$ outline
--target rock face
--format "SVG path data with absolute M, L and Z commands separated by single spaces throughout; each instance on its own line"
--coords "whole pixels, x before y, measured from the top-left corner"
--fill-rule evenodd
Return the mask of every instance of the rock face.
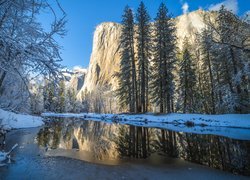
M 196 33 L 200 33 L 205 26 L 204 21 L 204 16 L 205 14 L 209 14 L 212 12 L 207 12 L 202 10 L 199 10 L 191 12 L 190 13 L 179 16 L 174 19 L 174 23 L 176 27 L 177 45 L 177 47 L 182 48 L 184 38 L 187 37 L 189 41 L 191 44 L 194 43 L 196 37 Z
M 113 85 L 117 84 L 116 80 L 113 76 L 115 72 L 119 71 L 120 47 L 120 42 L 119 38 L 121 33 L 121 26 L 120 24 L 109 22 L 111 23 L 102 23 L 101 25 L 97 26 L 96 30 L 94 34 L 93 44 L 93 48 L 89 66 L 88 71 L 83 89 L 90 91 L 94 90 L 98 85 L 109 85 L 109 84 Z
M 66 87 L 70 87 L 72 90 L 73 88 L 76 93 L 80 93 L 79 92 L 83 87 L 85 79 L 87 73 L 87 69 L 85 69 L 80 67 L 77 67 L 73 68 L 73 70 L 64 70 L 63 73 L 65 80 Z
M 121 25 L 117 23 L 109 22 L 98 25 L 94 34 L 93 44 L 93 48 L 89 66 L 84 85 L 81 91 L 85 90 L 92 91 L 98 87 L 98 86 L 109 85 L 112 89 L 116 89 L 117 85 L 117 80 L 114 76 L 115 72 L 119 72 L 120 54 L 120 42 L 119 37 L 121 33 Z M 201 10 L 196 11 L 186 14 L 182 15 L 173 19 L 175 26 L 176 24 L 177 45 L 181 50 L 182 46 L 182 42 L 186 35 L 188 38 L 191 43 L 193 43 L 196 36 L 196 33 L 201 31 L 204 26 L 203 18 L 205 14 L 209 14 L 212 12 L 208 12 Z

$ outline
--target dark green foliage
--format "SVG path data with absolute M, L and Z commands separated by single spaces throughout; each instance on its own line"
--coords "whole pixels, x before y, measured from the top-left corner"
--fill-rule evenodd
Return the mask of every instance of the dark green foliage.
M 151 40 L 151 32 L 150 21 L 150 17 L 143 2 L 141 2 L 138 9 L 137 8 L 136 18 L 137 32 L 136 30 L 137 47 L 138 55 L 137 53 L 138 59 L 138 78 L 139 86 L 138 84 L 139 90 L 139 108 L 141 112 L 146 112 L 148 111 L 149 99 L 149 86 L 148 88 L 149 80 L 149 62 L 151 54 L 151 47 L 152 49 Z
M 123 26 L 121 40 L 122 47 L 119 77 L 119 86 L 118 93 L 119 101 L 123 109 L 125 108 L 132 112 L 148 112 L 153 105 L 160 108 L 160 113 L 180 111 L 187 113 L 205 113 L 209 114 L 224 113 L 249 113 L 250 109 L 250 93 L 249 89 L 250 83 L 250 39 L 250 25 L 223 7 L 217 12 L 205 13 L 204 18 L 205 28 L 200 32 L 196 32 L 195 38 L 190 42 L 185 38 L 180 57 L 176 58 L 177 50 L 175 32 L 175 27 L 166 7 L 163 3 L 160 6 L 154 23 L 150 23 L 150 18 L 143 2 L 141 2 L 136 13 L 136 23 L 134 23 L 133 14 L 130 8 L 126 7 L 124 12 L 122 24 Z M 136 57 L 134 48 L 136 45 Z M 176 59 L 179 59 L 178 64 Z
M 179 67 L 180 65 L 179 73 L 180 83 L 179 85 L 180 101 L 182 105 L 181 106 L 183 113 L 191 113 L 195 112 L 195 108 L 194 110 L 195 105 L 196 87 L 196 81 L 195 66 L 193 58 L 188 48 L 190 47 L 190 45 L 186 37 L 184 40 L 183 48 L 183 52 L 182 57 L 181 56 Z
M 136 112 L 137 110 L 137 93 L 136 72 L 135 58 L 134 49 L 134 20 L 132 10 L 127 6 L 126 5 L 124 12 L 122 23 L 121 45 L 122 46 L 121 57 L 120 68 L 120 72 L 118 73 L 119 81 L 119 88 L 117 92 L 121 106 L 124 108 L 129 107 L 129 111 L 132 112 Z
M 173 103 L 174 77 L 173 73 L 176 60 L 176 45 L 175 47 L 176 39 L 175 34 L 175 29 L 167 10 L 166 6 L 162 3 L 159 8 L 157 15 L 155 19 L 154 32 L 155 33 L 154 38 L 154 44 L 153 53 L 154 57 L 153 62 L 153 72 L 151 77 L 151 81 L 150 88 L 152 102 L 160 106 L 160 112 L 164 113 L 167 110 L 168 113 L 172 111 L 173 107 Z
M 59 98 L 59 106 L 58 108 L 59 112 L 63 113 L 64 111 L 65 113 L 65 85 L 64 81 L 61 80 L 59 84 L 59 90 L 58 94 Z
M 44 92 L 43 90 L 44 104 L 44 110 L 47 111 L 52 111 L 50 112 L 56 111 L 55 97 L 54 99 L 55 96 L 56 98 L 56 86 L 53 82 L 45 81 Z
M 215 73 L 213 68 L 214 66 L 214 58 L 212 36 L 212 30 L 210 29 L 204 29 L 200 35 L 199 38 L 200 38 L 198 42 L 199 50 L 201 54 L 200 62 L 201 66 L 200 72 L 201 76 L 199 80 L 200 93 L 202 98 L 201 100 L 203 105 L 203 107 L 200 111 L 211 114 L 215 114 L 216 113 L 215 102 Z

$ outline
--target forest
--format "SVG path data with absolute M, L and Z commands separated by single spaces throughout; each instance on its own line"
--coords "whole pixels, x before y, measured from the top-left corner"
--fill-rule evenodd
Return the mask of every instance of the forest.
M 158 107 L 157 111 L 161 113 L 181 112 L 186 113 L 204 113 L 209 114 L 232 113 L 249 113 L 250 108 L 249 87 L 250 47 L 249 32 L 249 24 L 245 21 L 226 9 L 222 6 L 218 12 L 211 12 L 212 16 L 204 16 L 205 27 L 201 33 L 197 34 L 195 41 L 191 43 L 187 37 L 185 38 L 181 49 L 176 46 L 175 26 L 166 6 L 162 3 L 160 6 L 156 17 L 152 23 L 145 5 L 141 2 L 134 17 L 132 9 L 126 6 L 122 18 L 122 26 L 123 24 L 121 39 L 122 45 L 120 71 L 117 75 L 119 78 L 119 86 L 118 93 L 119 101 L 122 107 L 127 108 L 129 112 L 141 112 L 143 113 L 152 111 L 154 107 Z

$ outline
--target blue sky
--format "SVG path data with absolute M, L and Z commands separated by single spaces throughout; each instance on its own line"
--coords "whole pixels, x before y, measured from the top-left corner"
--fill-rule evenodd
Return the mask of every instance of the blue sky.
M 129 5 L 135 12 L 141 0 L 71 0 L 59 0 L 61 5 L 67 14 L 67 35 L 62 39 L 58 39 L 58 41 L 63 48 L 62 51 L 62 56 L 63 60 L 62 64 L 70 68 L 77 66 L 88 67 L 90 57 L 92 49 L 92 40 L 95 27 L 99 24 L 103 22 L 107 22 L 111 21 L 116 22 L 120 22 L 123 11 L 125 5 Z M 199 8 L 208 9 L 215 9 L 223 3 L 230 9 L 231 9 L 240 16 L 250 9 L 250 0 L 185 0 L 143 0 L 146 6 L 151 17 L 154 18 L 156 14 L 159 4 L 162 2 L 166 3 L 170 13 L 174 16 L 182 15 L 183 10 L 187 10 L 191 11 L 196 10 Z M 48 21 L 48 14 L 46 15 L 41 15 L 40 19 L 45 25 Z

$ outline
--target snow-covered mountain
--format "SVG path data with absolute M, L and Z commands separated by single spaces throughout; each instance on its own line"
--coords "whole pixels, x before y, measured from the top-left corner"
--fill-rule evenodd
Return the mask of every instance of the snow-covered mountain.
M 84 85 L 81 91 L 85 90 L 92 91 L 98 87 L 96 86 L 110 85 L 111 89 L 116 89 L 117 85 L 117 80 L 114 74 L 119 71 L 120 57 L 120 45 L 121 43 L 119 37 L 121 33 L 121 25 L 117 23 L 111 22 L 106 22 L 97 26 L 94 34 L 93 43 L 93 47 L 89 66 Z M 182 43 L 184 38 L 187 37 L 191 43 L 195 41 L 196 33 L 201 32 L 202 28 L 205 26 L 204 21 L 204 15 L 213 16 L 213 12 L 204 11 L 200 9 L 199 10 L 188 13 L 175 18 L 173 20 L 176 26 L 177 44 L 178 48 L 182 48 Z
M 184 38 L 187 37 L 190 43 L 194 43 L 197 33 L 200 33 L 205 26 L 204 21 L 204 15 L 213 16 L 213 12 L 205 11 L 200 9 L 196 11 L 195 11 L 179 16 L 174 19 L 173 20 L 176 27 L 177 45 L 177 47 L 182 48 Z
M 83 87 L 85 80 L 86 75 L 87 73 L 87 69 L 82 68 L 79 66 L 77 66 L 72 69 L 73 70 L 65 69 L 62 72 L 64 76 L 65 80 L 66 87 L 69 88 L 73 89 L 78 93 Z

